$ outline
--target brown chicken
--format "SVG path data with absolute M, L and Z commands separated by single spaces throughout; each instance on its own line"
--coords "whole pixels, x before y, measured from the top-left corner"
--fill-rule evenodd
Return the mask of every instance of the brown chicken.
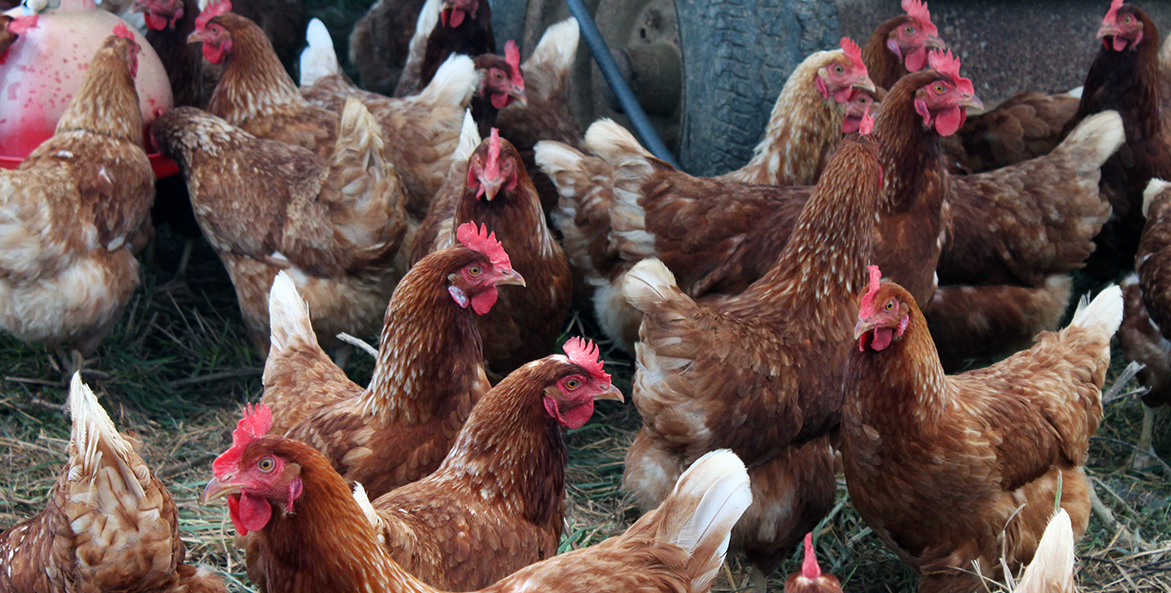
M 722 175 L 718 179 L 763 185 L 787 186 L 814 185 L 827 150 L 831 150 L 841 137 L 846 106 L 857 90 L 876 91 L 861 57 L 861 50 L 850 38 L 842 37 L 840 50 L 817 52 L 804 59 L 790 75 L 775 104 L 763 139 L 755 149 L 753 158 L 741 169 Z
M 1123 317 L 1120 288 L 1111 286 L 1087 304 L 1084 300 L 1068 328 L 1056 333 L 1042 333 L 1033 347 L 989 367 L 956 375 L 945 375 L 925 321 L 913 297 L 896 283 L 879 283 L 879 268 L 871 267 L 871 288 L 862 299 L 854 333 L 857 343 L 848 356 L 841 426 L 841 452 L 852 503 L 873 531 L 900 558 L 922 574 L 918 590 L 924 593 L 986 590 L 980 575 L 1001 579 L 1002 560 L 1013 571 L 1031 560 L 1057 500 L 1069 514 L 1078 538 L 1086 529 L 1090 508 L 1088 483 L 1083 471 L 1090 439 L 1102 418 L 1101 389 L 1109 363 L 1111 339 Z
M 436 588 L 463 592 L 483 588 L 530 564 L 555 556 L 564 524 L 565 473 L 568 455 L 560 430 L 583 427 L 593 413 L 595 399 L 622 401 L 622 396 L 603 369 L 595 345 L 573 337 L 565 345 L 565 355 L 555 355 L 524 365 L 501 382 L 478 401 L 444 462 L 435 473 L 387 493 L 373 502 L 376 528 L 392 558 L 409 573 Z
M 220 0 L 207 6 L 197 19 L 196 30 L 187 38 L 191 42 L 201 42 L 203 57 L 212 64 L 223 64 L 222 76 L 208 103 L 207 111 L 255 136 L 303 147 L 328 160 L 336 144 L 339 114 L 311 104 L 304 99 L 279 61 L 269 40 L 259 26 L 242 16 L 228 12 L 233 9 L 230 0 Z
M 906 14 L 884 21 L 872 34 L 862 51 L 862 57 L 871 78 L 878 87 L 890 90 L 897 81 L 910 72 L 918 71 L 928 66 L 928 49 L 941 49 L 945 47 L 938 34 L 938 29 L 932 22 L 926 2 L 919 0 L 901 0 L 901 7 Z
M 1064 128 L 1076 112 L 1081 98 L 1071 93 L 1051 94 L 1029 92 L 1015 95 L 984 114 L 971 116 L 956 134 L 944 139 L 943 144 L 950 172 L 958 174 L 974 174 L 1001 168 L 1048 154 L 1062 141 Z
M 429 593 L 436 591 L 402 569 L 387 553 L 369 519 L 343 479 L 319 452 L 302 442 L 277 436 L 267 436 L 272 413 L 262 406 L 255 414 L 247 412 L 233 435 L 233 446 L 213 463 L 214 476 L 205 489 L 204 502 L 227 496 L 230 516 L 237 530 L 257 533 L 259 566 L 272 590 L 287 593 L 350 593 L 364 590 L 373 593 Z M 623 534 L 597 545 L 563 554 L 520 570 L 483 591 L 559 591 L 579 593 L 623 593 L 635 591 L 676 591 L 682 593 L 706 593 L 723 560 L 731 528 L 751 501 L 745 465 L 730 452 L 719 451 L 701 458 L 684 474 L 662 506 L 642 518 Z M 324 562 L 330 570 L 311 570 Z
M 470 57 L 496 53 L 496 44 L 491 25 L 491 8 L 487 0 L 430 0 L 421 8 L 414 35 L 411 40 L 407 60 L 395 89 L 394 96 L 403 97 L 415 94 L 430 83 L 441 65 L 452 55 L 465 55 Z
M 627 347 L 635 340 L 640 314 L 621 297 L 621 280 L 630 265 L 647 257 L 659 257 L 677 276 L 679 287 L 693 298 L 713 294 L 737 294 L 768 271 L 785 244 L 811 187 L 781 188 L 690 176 L 651 156 L 626 132 L 609 121 L 595 123 L 587 134 L 587 145 L 613 168 L 611 175 L 587 177 L 576 172 L 585 168 L 567 160 L 567 170 L 553 177 L 560 183 L 572 184 L 573 200 L 591 208 L 579 210 L 572 220 L 584 219 L 588 226 L 579 230 L 564 230 L 568 215 L 561 217 L 567 245 L 590 248 L 589 262 L 601 260 L 604 268 L 585 280 L 598 287 L 594 295 L 595 312 L 604 331 L 617 344 Z M 939 68 L 908 75 L 887 96 L 873 126 L 885 177 L 875 252 L 878 260 L 892 266 L 892 272 L 928 299 L 934 290 L 934 271 L 944 229 L 943 207 L 946 190 L 938 137 L 952 133 L 963 123 L 965 106 L 979 105 L 970 81 L 959 76 L 959 62 L 948 55 L 933 53 L 931 59 Z M 614 199 L 603 212 L 604 194 L 593 187 L 594 179 L 613 184 Z M 929 115 L 921 115 L 916 104 L 921 103 Z M 596 239 L 600 232 L 609 242 Z
M 205 72 L 201 49 L 196 45 L 188 43 L 188 36 L 195 31 L 199 11 L 198 0 L 138 0 L 135 9 L 143 13 L 148 29 L 145 36 L 162 62 L 171 85 L 174 106 L 187 106 L 204 107 L 210 98 L 219 75 L 218 68 L 212 66 Z
M 1075 567 L 1075 551 L 1076 539 L 1069 514 L 1061 508 L 1052 518 L 1041 537 L 1032 560 L 1019 581 L 1013 589 L 1013 593 L 1076 593 Z
M 497 300 L 497 285 L 524 284 L 523 278 L 512 269 L 508 256 L 493 235 L 468 223 L 456 231 L 460 245 L 432 254 L 417 264 L 401 279 L 387 308 L 377 361 L 369 387 L 364 389 L 350 381 L 319 347 L 303 300 L 298 295 L 292 278 L 282 272 L 274 281 L 269 307 L 273 341 L 265 368 L 263 402 L 277 414 L 276 433 L 303 440 L 322 450 L 347 479 L 362 482 L 373 497 L 430 474 L 439 466 L 476 401 L 488 390 L 480 339 L 474 316 L 486 314 Z
M 341 360 L 349 350 L 334 337 L 341 332 L 362 336 L 375 335 L 381 328 L 386 304 L 403 272 L 394 265 L 406 231 L 405 194 L 394 167 L 385 160 L 380 125 L 358 100 L 351 99 L 341 120 L 337 147 L 328 163 L 305 148 L 257 138 L 216 117 L 192 108 L 178 108 L 162 115 L 151 127 L 157 144 L 183 168 L 198 223 L 230 274 L 249 333 L 262 355 L 269 349 L 268 295 L 274 278 L 281 269 L 290 275 L 312 310 L 313 327 L 324 347 Z
M 260 28 L 271 43 L 275 55 L 289 74 L 293 74 L 299 50 L 302 46 L 302 35 L 306 25 L 306 14 L 303 0 L 235 0 L 231 11 L 253 22 Z M 206 8 L 213 0 L 199 0 L 201 10 Z
M 565 253 L 548 228 L 539 199 L 516 149 L 493 129 L 490 137 L 479 144 L 469 158 L 467 167 L 462 171 L 453 168 L 451 176 L 456 178 L 444 187 L 452 193 L 438 195 L 421 227 L 412 250 L 412 261 L 417 261 L 428 254 L 452 244 L 454 229 L 465 223 L 485 224 L 497 231 L 497 236 L 509 253 L 514 267 L 526 280 L 526 288 L 506 289 L 494 309 L 478 319 L 489 369 L 501 376 L 552 351 L 569 310 L 572 288 L 569 266 Z
M 1144 416 L 1134 454 L 1130 462 L 1135 469 L 1145 469 L 1153 463 L 1153 438 L 1155 425 L 1162 423 L 1167 416 L 1167 403 L 1171 401 L 1171 342 L 1162 335 L 1161 328 L 1154 323 L 1143 302 L 1144 296 L 1138 273 L 1132 273 L 1121 282 L 1124 299 L 1124 318 L 1117 335 L 1119 347 L 1125 359 L 1145 365 L 1137 374 L 1137 380 L 1149 390 L 1143 395 Z
M 1096 238 L 1097 250 L 1087 263 L 1086 272 L 1096 279 L 1112 279 L 1132 266 L 1144 223 L 1141 213 L 1142 196 L 1150 178 L 1171 179 L 1171 82 L 1171 66 L 1159 61 L 1159 32 L 1153 20 L 1142 10 L 1115 0 L 1103 20 L 1097 35 L 1102 45 L 1087 75 L 1078 111 L 1067 125 L 1068 131 L 1091 115 L 1107 110 L 1117 110 L 1122 117 L 1126 138 L 1126 145 L 1103 165 L 1101 185 L 1113 208 L 1111 219 Z
M 834 575 L 823 574 L 817 561 L 812 540 L 812 532 L 806 534 L 803 542 L 804 552 L 801 572 L 790 575 L 784 583 L 784 593 L 842 593 L 842 588 L 839 580 Z
M 731 448 L 750 468 L 754 503 L 733 535 L 734 546 L 745 550 L 753 566 L 757 591 L 763 591 L 767 574 L 831 508 L 836 487 L 830 432 L 838 423 L 843 365 L 849 345 L 857 297 L 863 290 L 865 265 L 873 257 L 872 236 L 878 211 L 882 176 L 877 139 L 865 134 L 842 144 L 799 216 L 792 236 L 770 270 L 742 293 L 711 304 L 697 303 L 676 285 L 673 275 L 659 259 L 640 261 L 625 278 L 624 295 L 644 316 L 635 350 L 638 362 L 631 396 L 644 422 L 627 455 L 623 484 L 645 512 L 663 501 L 680 473 L 699 456 L 718 448 Z
M 81 364 L 81 358 L 92 354 L 114 325 L 139 282 L 139 264 L 134 255 L 147 245 L 153 233 L 148 214 L 155 195 L 155 177 L 142 146 L 143 124 L 134 82 L 139 48 L 128 29 L 120 25 L 95 54 L 82 85 L 57 124 L 55 134 L 32 152 L 15 170 L 0 173 L 0 326 L 21 340 L 49 345 L 72 372 Z
M 67 403 L 73 423 L 67 452 L 69 458 L 48 498 L 45 510 L 0 534 L 0 589 L 7 593 L 62 593 L 80 591 L 134 591 L 165 593 L 209 593 L 226 591 L 222 580 L 208 568 L 196 568 L 183 564 L 186 549 L 179 536 L 178 513 L 171 495 L 136 452 L 134 443 L 118 431 L 89 388 L 74 373 Z
M 407 60 L 409 45 L 415 30 L 419 13 L 426 0 L 379 0 L 371 6 L 366 14 L 354 24 L 349 39 L 349 61 L 356 66 L 363 88 L 384 95 L 392 95 Z
M 1029 347 L 1036 332 L 1055 330 L 1067 310 L 1072 288 L 1068 272 L 1079 269 L 1095 249 L 1094 238 L 1110 217 L 1110 205 L 1099 190 L 1100 167 L 1125 142 L 1122 119 L 1113 111 L 1089 117 L 1049 154 L 982 174 L 950 176 L 948 233 L 937 267 L 939 287 L 925 309 L 932 333 L 936 338 L 941 360 L 948 371 L 959 368 L 965 359 L 1002 354 Z
M 483 54 L 473 59 L 479 78 L 479 85 L 477 91 L 470 104 L 470 110 L 473 118 L 477 123 L 481 137 L 488 136 L 491 129 L 495 128 L 499 112 L 513 103 L 524 104 L 527 100 L 524 78 L 521 69 L 519 50 L 514 41 L 509 40 L 505 47 L 505 57 L 494 54 Z

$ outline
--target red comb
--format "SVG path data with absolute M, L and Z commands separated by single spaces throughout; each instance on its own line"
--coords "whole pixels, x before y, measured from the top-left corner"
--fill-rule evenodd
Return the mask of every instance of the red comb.
M 506 61 L 512 68 L 513 72 L 512 77 L 512 83 L 522 89 L 524 88 L 524 80 L 521 71 L 521 61 L 519 49 L 514 40 L 507 40 L 505 47 L 505 57 Z
M 802 564 L 802 575 L 807 579 L 814 580 L 820 578 L 821 571 L 816 559 L 815 552 L 812 541 L 812 532 L 805 534 L 804 541 L 804 556 Z
M 580 337 L 575 337 L 569 339 L 562 348 L 571 362 L 588 370 L 592 376 L 598 379 L 609 381 L 611 377 L 604 370 L 598 347 L 592 342 Z
M 484 168 L 488 175 L 494 178 L 499 175 L 500 169 L 500 163 L 499 163 L 501 148 L 501 141 L 497 128 L 491 128 L 490 132 L 488 156 Z
M 196 19 L 196 31 L 203 31 L 209 21 L 215 17 L 231 11 L 232 7 L 230 0 L 218 0 L 211 3 L 200 13 Z
M 938 28 L 931 22 L 931 17 L 926 3 L 919 0 L 902 0 L 901 5 L 902 9 L 910 16 L 918 20 L 924 32 L 930 35 L 938 35 Z
M 213 463 L 213 473 L 218 476 L 225 472 L 234 470 L 242 457 L 245 447 L 254 439 L 264 436 L 272 426 L 273 419 L 271 410 L 264 404 L 255 405 L 247 405 L 244 410 L 243 415 L 232 435 L 233 439 L 232 447 L 219 456 Z
M 22 34 L 31 29 L 37 27 L 39 16 L 38 14 L 32 14 L 32 15 L 17 17 L 13 18 L 6 27 L 9 32 L 18 35 Z
M 1111 5 L 1103 20 L 1103 23 L 1113 23 L 1116 19 L 1117 15 L 1117 11 L 1121 8 L 1123 4 L 1123 0 L 1113 0 Z
M 867 292 L 863 297 L 860 304 L 860 316 L 864 314 L 867 315 L 872 312 L 874 298 L 880 287 L 881 273 L 877 265 L 870 265 L 867 267 L 869 274 L 869 287 Z
M 511 265 L 509 256 L 504 250 L 500 242 L 496 240 L 494 233 L 489 233 L 485 224 L 477 229 L 475 223 L 469 222 L 459 226 L 456 233 L 458 241 L 469 249 L 482 253 L 488 256 L 493 266 L 499 269 L 510 270 Z
M 124 22 L 120 22 L 113 28 L 113 34 L 118 37 L 127 39 L 134 40 L 134 37 L 132 33 L 126 26 Z
M 952 78 L 958 90 L 970 94 L 974 94 L 974 87 L 969 79 L 964 78 L 960 76 L 960 61 L 958 57 L 954 57 L 950 49 L 946 51 L 934 50 L 928 54 L 928 63 L 931 68 Z
M 867 70 L 861 55 L 861 49 L 857 44 L 847 37 L 843 37 L 840 42 L 840 45 L 845 54 L 851 61 L 855 70 L 862 74 L 867 74 Z
M 870 106 L 868 105 L 865 109 L 859 125 L 859 134 L 863 135 L 867 135 L 872 132 L 874 125 L 874 119 L 870 114 Z

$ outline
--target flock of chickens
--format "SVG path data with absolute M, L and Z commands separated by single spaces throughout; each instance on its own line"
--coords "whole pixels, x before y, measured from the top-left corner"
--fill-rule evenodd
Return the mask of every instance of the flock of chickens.
M 1171 96 L 1171 56 L 1160 56 L 1158 29 L 1140 8 L 1114 0 L 1101 23 L 1099 52 L 1080 92 L 1019 95 L 977 116 L 983 106 L 919 0 L 902 0 L 903 14 L 880 24 L 866 44 L 813 53 L 789 76 L 751 163 L 717 178 L 694 178 L 651 156 L 624 127 L 603 119 L 582 133 L 569 112 L 567 85 L 579 38 L 574 19 L 551 26 L 525 62 L 513 41 L 497 56 L 485 0 L 426 0 L 401 69 L 369 51 L 380 20 L 407 21 L 380 0 L 351 40 L 367 88 L 363 91 L 342 73 L 324 25 L 310 23 L 296 86 L 264 29 L 225 1 L 141 0 L 150 42 L 166 66 L 178 107 L 143 119 L 134 86 L 140 48 L 124 27 L 108 37 L 53 135 L 12 172 L 0 172 L 0 326 L 25 341 L 48 344 L 75 370 L 111 329 L 139 282 L 137 255 L 151 240 L 155 179 L 141 142 L 145 125 L 153 145 L 179 163 L 200 229 L 231 276 L 249 334 L 266 359 L 262 401 L 244 411 L 229 449 L 215 460 L 203 500 L 225 497 L 252 582 L 262 591 L 707 591 L 728 549 L 745 552 L 762 593 L 769 573 L 804 539 L 807 560 L 786 591 L 840 591 L 813 559 L 810 532 L 832 509 L 837 472 L 844 472 L 852 503 L 877 536 L 919 574 L 921 592 L 984 591 L 984 582 L 1032 563 L 1017 591 L 1073 591 L 1073 542 L 1086 530 L 1092 493 L 1082 468 L 1103 412 L 1101 397 L 1115 332 L 1127 357 L 1143 362 L 1151 407 L 1171 396 L 1171 231 L 1171 141 L 1165 118 Z M 75 373 L 68 400 L 74 423 L 68 461 L 44 512 L 0 534 L 0 591 L 224 591 L 218 575 L 185 564 L 174 501 Z M 592 312 L 608 338 L 638 361 L 631 397 L 644 422 L 626 457 L 624 485 L 645 513 L 624 535 L 557 556 L 564 519 L 566 448 L 561 431 L 586 424 L 598 399 L 622 400 L 592 342 L 572 337 L 555 353 L 570 307 Z M 382 331 L 370 385 L 356 385 L 341 370 L 352 339 Z M 1067 328 L 1055 332 L 1071 303 L 1073 270 L 1104 289 L 1079 303 Z M 11 51 L 36 19 L 0 16 L 0 52 Z M 949 375 L 968 358 L 1013 353 L 987 368 Z M 1149 448 L 1154 414 L 1147 414 L 1141 447 Z

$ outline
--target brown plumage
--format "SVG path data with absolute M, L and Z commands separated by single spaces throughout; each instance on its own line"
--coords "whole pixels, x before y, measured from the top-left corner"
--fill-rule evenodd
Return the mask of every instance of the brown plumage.
M 135 442 L 121 435 L 78 374 L 73 375 L 68 402 L 73 425 L 67 451 L 69 458 L 48 497 L 45 510 L 0 534 L 0 589 L 8 593 L 62 593 L 78 591 L 119 591 L 149 593 L 226 593 L 222 580 L 208 569 L 184 565 L 185 547 L 179 535 L 178 514 L 173 498 L 135 450 Z
M 1081 100 L 1069 94 L 1050 94 L 1029 92 L 1015 95 L 988 112 L 970 117 L 957 133 L 944 139 L 943 145 L 950 172 L 960 174 L 971 174 L 989 171 L 1048 154 L 1062 141 L 1065 125 L 1072 119 Z
M 396 489 L 373 501 L 377 530 L 394 560 L 410 573 L 436 588 L 458 591 L 481 589 L 528 565 L 555 556 L 564 522 L 565 474 L 568 454 L 560 430 L 581 427 L 590 416 L 595 399 L 622 400 L 620 392 L 611 384 L 595 354 L 585 354 L 591 360 L 583 360 L 576 348 L 586 341 L 574 338 L 566 348 L 575 358 L 556 355 L 529 363 L 512 373 L 479 400 L 439 470 L 425 478 Z M 596 370 L 580 365 L 596 363 Z
M 801 212 L 790 239 L 767 274 L 738 295 L 710 304 L 697 303 L 677 286 L 669 270 L 658 259 L 639 262 L 626 277 L 623 293 L 632 306 L 644 313 L 636 350 L 638 365 L 631 394 L 644 423 L 626 457 L 624 485 L 645 511 L 661 502 L 682 470 L 700 455 L 718 448 L 732 448 L 750 467 L 754 503 L 733 535 L 734 546 L 745 550 L 757 569 L 767 574 L 831 508 L 835 486 L 830 432 L 838 422 L 842 374 L 857 298 L 864 286 L 864 267 L 873 257 L 872 236 L 880 200 L 879 140 L 867 136 L 844 142 Z
M 494 373 L 505 374 L 527 362 L 552 352 L 569 310 L 572 288 L 568 259 L 549 229 L 538 197 L 516 149 L 507 141 L 494 135 L 479 144 L 462 171 L 453 166 L 449 181 L 435 200 L 417 235 L 411 258 L 415 261 L 454 242 L 454 230 L 463 223 L 485 224 L 492 229 L 508 251 L 514 267 L 526 280 L 526 287 L 514 287 L 501 291 L 501 298 L 493 310 L 478 319 L 487 365 Z
M 1153 450 L 1154 426 L 1158 415 L 1166 416 L 1166 406 L 1171 400 L 1171 342 L 1164 337 L 1159 326 L 1154 323 L 1146 308 L 1138 273 L 1133 273 L 1122 281 L 1125 306 L 1123 322 L 1118 331 L 1118 342 L 1121 353 L 1126 359 L 1145 365 L 1137 374 L 1138 381 L 1149 390 L 1143 397 L 1144 407 L 1144 416 L 1132 463 L 1139 468 L 1145 467 L 1150 459 L 1144 454 Z
M 377 363 L 369 386 L 364 389 L 350 381 L 319 347 L 304 305 L 288 275 L 277 275 L 269 305 L 273 341 L 264 374 L 265 391 L 262 400 L 276 415 L 276 432 L 306 441 L 322 450 L 347 479 L 362 482 L 373 497 L 432 473 L 439 466 L 474 404 L 489 388 L 474 313 L 485 313 L 495 299 L 497 285 L 524 282 L 511 268 L 507 258 L 492 260 L 483 252 L 459 245 L 433 254 L 416 264 L 400 281 L 387 307 Z M 312 386 L 312 397 L 305 397 L 307 386 Z
M 361 590 L 376 593 L 429 593 L 436 591 L 402 569 L 384 549 L 360 504 L 351 496 L 347 484 L 315 449 L 299 441 L 267 435 L 263 423 L 249 428 L 247 415 L 237 432 L 257 429 L 241 435 L 240 443 L 216 460 L 214 477 L 204 492 L 204 501 L 227 495 L 236 527 L 255 530 L 264 579 L 274 591 L 289 593 L 350 593 Z M 556 591 L 588 593 L 675 591 L 682 593 L 705 593 L 722 562 L 721 544 L 726 543 L 729 531 L 749 503 L 748 480 L 743 464 L 731 452 L 712 453 L 696 463 L 680 480 L 673 493 L 660 508 L 639 520 L 624 534 L 588 548 L 572 551 L 524 568 L 483 591 Z M 261 462 L 272 469 L 267 475 L 255 468 Z M 245 498 L 256 503 L 246 510 L 240 501 Z M 328 560 L 329 570 L 314 570 Z
M 94 56 L 82 85 L 57 124 L 55 134 L 32 152 L 14 171 L 0 171 L 0 305 L 0 325 L 21 340 L 51 345 L 68 361 L 65 351 L 74 350 L 85 356 L 92 354 L 116 321 L 139 282 L 139 265 L 134 255 L 144 248 L 154 233 L 148 216 L 155 194 L 154 175 L 142 146 L 142 119 L 134 84 L 138 47 L 133 40 L 111 36 Z
M 497 53 L 495 38 L 492 33 L 491 22 L 491 8 L 487 0 L 432 0 L 421 8 L 414 36 L 411 40 L 408 58 L 395 89 L 394 96 L 403 97 L 415 94 L 429 84 L 442 64 L 452 55 L 476 56 Z
M 232 0 L 231 11 L 253 22 L 262 30 L 272 45 L 274 53 L 286 71 L 291 75 L 294 71 L 303 42 L 307 23 L 305 8 L 303 0 Z M 210 3 L 210 0 L 200 0 L 204 3 Z
M 339 114 L 308 103 L 301 95 L 274 52 L 272 44 L 258 25 L 243 16 L 229 12 L 216 14 L 226 8 L 223 1 L 208 6 L 201 18 L 211 17 L 191 35 L 190 41 L 203 41 L 202 53 L 210 63 L 223 65 L 222 76 L 208 104 L 207 110 L 230 124 L 258 137 L 303 147 L 328 160 L 336 146 Z
M 848 358 L 841 426 L 841 451 L 851 500 L 863 518 L 887 546 L 922 575 L 918 590 L 924 593 L 986 590 L 979 575 L 1000 579 L 1001 557 L 1013 571 L 1031 559 L 1059 496 L 1079 536 L 1085 530 L 1090 509 L 1087 481 L 1081 467 L 1086 461 L 1089 440 L 1102 418 L 1100 392 L 1109 363 L 1111 338 L 1122 318 L 1121 290 L 1112 286 L 1079 309 L 1069 327 L 1059 332 L 1041 334 L 1035 346 L 989 367 L 956 375 L 945 375 L 924 318 L 912 296 L 895 283 L 879 283 L 879 271 L 873 268 L 870 291 L 863 298 Z
M 862 58 L 869 72 L 870 77 L 879 88 L 890 90 L 907 73 L 927 67 L 926 53 L 927 49 L 944 47 L 936 26 L 932 23 L 926 3 L 919 0 L 902 0 L 901 5 L 906 14 L 886 20 L 874 31 L 862 50 Z
M 373 4 L 365 15 L 354 24 L 349 40 L 349 61 L 357 67 L 362 87 L 383 95 L 392 95 L 407 60 L 410 42 L 414 33 L 417 19 L 425 0 L 379 0 Z
M 1170 66 L 1159 63 L 1159 31 L 1147 13 L 1134 6 L 1121 5 L 1110 10 L 1104 18 L 1098 36 L 1103 46 L 1089 69 L 1077 112 L 1065 129 L 1070 130 L 1088 116 L 1107 110 L 1118 110 L 1124 124 L 1126 144 L 1102 166 L 1101 188 L 1113 207 L 1111 219 L 1096 239 L 1098 248 L 1087 264 L 1087 273 L 1098 279 L 1113 278 L 1132 265 L 1143 225 L 1141 213 L 1142 194 L 1151 178 L 1171 179 L 1171 83 Z
M 328 162 L 302 147 L 257 138 L 211 115 L 191 108 L 178 108 L 161 116 L 151 127 L 159 147 L 182 166 L 198 223 L 230 274 L 249 333 L 261 354 L 269 352 L 268 293 L 275 275 L 286 269 L 310 304 L 314 328 L 329 351 L 339 353 L 346 347 L 334 337 L 341 332 L 362 336 L 374 335 L 382 328 L 382 316 L 395 285 L 404 272 L 394 265 L 407 228 L 404 187 L 392 165 L 385 160 L 380 126 L 358 100 L 351 100 L 340 122 L 337 148 Z

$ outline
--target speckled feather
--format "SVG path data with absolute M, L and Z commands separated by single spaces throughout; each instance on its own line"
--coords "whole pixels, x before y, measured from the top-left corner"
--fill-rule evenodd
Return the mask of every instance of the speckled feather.
M 1146 222 L 1136 256 L 1135 265 L 1141 290 L 1142 308 L 1159 335 L 1150 337 L 1156 352 L 1166 349 L 1165 341 L 1171 333 L 1171 192 L 1166 185 L 1157 186 L 1147 191 L 1152 195 L 1147 199 Z M 1143 399 L 1150 406 L 1171 402 L 1171 396 L 1166 389 L 1154 389 Z M 1165 367 L 1168 363 L 1165 353 L 1161 363 L 1155 363 L 1147 375 L 1155 375 L 1160 367 Z M 1148 383 L 1160 384 L 1153 376 L 1148 376 Z M 1162 377 L 1164 383 L 1171 378 L 1170 374 Z M 1149 355 L 1145 358 L 1158 358 Z

